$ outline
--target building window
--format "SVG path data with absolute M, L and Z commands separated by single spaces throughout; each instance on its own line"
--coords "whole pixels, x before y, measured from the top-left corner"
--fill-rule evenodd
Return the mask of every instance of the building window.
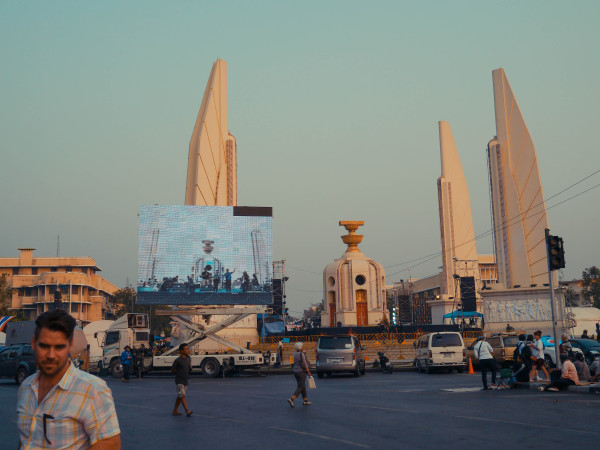
M 355 281 L 357 285 L 364 285 L 366 281 L 366 278 L 362 275 L 358 275 L 355 277 Z
M 30 288 L 25 288 L 24 291 L 24 296 L 29 297 L 33 296 L 32 295 L 32 288 L 28 287 Z
M 79 310 L 79 304 L 77 303 L 73 303 L 71 306 L 71 311 L 74 312 L 78 312 Z
M 38 270 L 39 269 L 35 268 L 30 269 L 32 270 L 32 275 L 36 275 L 38 274 Z
M 57 272 L 58 270 L 58 268 L 56 267 L 51 267 L 50 270 L 52 272 Z
M 73 295 L 77 295 L 79 291 L 79 286 L 72 286 L 72 293 Z
M 72 267 L 66 267 L 65 270 L 65 272 L 72 272 Z
M 18 275 L 19 273 L 19 268 L 15 267 L 11 270 L 13 271 L 13 275 Z
M 82 271 L 80 272 L 87 275 L 87 268 L 83 267 L 80 269 Z

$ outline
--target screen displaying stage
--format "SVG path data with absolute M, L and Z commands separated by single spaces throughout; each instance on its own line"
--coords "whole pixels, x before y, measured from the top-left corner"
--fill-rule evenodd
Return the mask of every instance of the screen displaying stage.
M 137 302 L 141 304 L 182 305 L 271 305 L 272 299 L 272 207 L 199 206 L 179 205 L 141 205 L 139 217 L 139 234 Z

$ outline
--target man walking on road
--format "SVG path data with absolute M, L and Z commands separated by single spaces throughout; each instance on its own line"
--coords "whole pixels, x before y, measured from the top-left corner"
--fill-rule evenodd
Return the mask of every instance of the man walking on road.
M 183 415 L 177 411 L 180 404 L 184 407 L 187 416 L 190 416 L 194 412 L 188 408 L 186 400 L 186 392 L 190 373 L 192 369 L 191 359 L 189 355 L 189 348 L 187 344 L 182 344 L 179 346 L 180 356 L 174 362 L 172 366 L 172 371 L 175 375 L 175 380 L 177 391 L 177 397 L 172 415 L 176 416 Z
M 487 371 L 491 369 L 492 375 L 492 386 L 496 386 L 496 377 L 497 367 L 495 359 L 493 357 L 493 349 L 489 343 L 487 343 L 485 335 L 477 339 L 479 340 L 474 347 L 474 351 L 479 360 L 481 370 L 483 386 L 483 390 L 491 390 L 492 388 L 487 385 Z
M 20 435 L 19 449 L 62 448 L 121 449 L 120 431 L 112 394 L 105 381 L 78 369 L 71 363 L 70 357 L 76 320 L 60 308 L 42 314 L 37 318 L 32 345 L 39 372 L 26 379 L 18 391 L 17 422 Z
M 544 347 L 543 343 L 541 339 L 542 332 L 538 330 L 534 334 L 534 342 L 528 345 L 531 347 L 532 353 L 533 366 L 530 373 L 530 381 L 542 381 L 537 374 L 538 370 L 542 370 L 545 376 L 547 381 L 550 381 L 550 377 L 545 367 L 545 362 Z

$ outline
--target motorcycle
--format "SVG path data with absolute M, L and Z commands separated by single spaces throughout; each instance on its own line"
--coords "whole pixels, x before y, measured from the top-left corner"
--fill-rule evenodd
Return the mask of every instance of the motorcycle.
M 381 351 L 378 352 L 379 361 L 379 365 L 382 371 L 382 372 L 391 374 L 393 371 L 393 367 L 385 353 Z

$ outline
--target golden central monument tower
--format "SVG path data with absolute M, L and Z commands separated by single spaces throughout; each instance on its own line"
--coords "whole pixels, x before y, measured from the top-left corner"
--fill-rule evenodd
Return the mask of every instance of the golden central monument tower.
M 342 326 L 370 326 L 375 325 L 385 316 L 385 274 L 383 266 L 379 263 L 365 256 L 358 247 L 364 236 L 354 233 L 360 226 L 364 225 L 364 221 L 340 221 L 339 225 L 344 227 L 348 231 L 347 235 L 341 236 L 342 240 L 348 247 L 342 256 L 326 266 L 323 273 L 324 310 L 321 316 L 322 326 L 336 327 L 339 322 Z

